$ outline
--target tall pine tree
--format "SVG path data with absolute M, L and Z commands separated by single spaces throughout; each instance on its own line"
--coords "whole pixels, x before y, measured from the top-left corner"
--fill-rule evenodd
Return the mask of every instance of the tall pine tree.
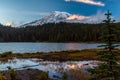
M 109 11 L 109 9 L 105 15 L 106 15 L 106 20 L 103 21 L 105 25 L 104 28 L 103 33 L 101 37 L 101 38 L 104 42 L 105 43 L 104 45 L 100 45 L 100 47 L 103 47 L 103 50 L 96 54 L 98 55 L 100 60 L 102 61 L 100 62 L 102 63 L 98 64 L 98 66 L 94 68 L 89 70 L 89 71 L 91 74 L 91 79 L 89 80 L 120 80 L 120 66 L 117 62 L 117 60 L 115 54 L 116 54 L 115 49 L 118 45 L 116 45 L 114 44 L 115 30 L 114 31 L 115 26 L 113 25 L 115 21 L 116 20 L 112 20 L 110 16 L 111 16 L 111 13 Z

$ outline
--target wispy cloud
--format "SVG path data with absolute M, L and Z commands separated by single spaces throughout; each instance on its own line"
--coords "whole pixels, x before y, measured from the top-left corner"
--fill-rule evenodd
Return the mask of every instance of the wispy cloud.
M 73 15 L 69 17 L 65 20 L 84 20 L 89 18 L 89 17 L 81 15 Z
M 90 18 L 86 21 L 89 23 L 102 23 L 105 18 L 106 18 L 103 12 L 98 11 L 95 15 L 89 16 Z
M 98 23 L 102 23 L 103 20 L 105 20 L 105 16 L 103 12 L 98 11 L 96 14 L 88 16 L 80 15 L 73 15 L 67 18 L 68 22 L 70 21 L 77 20 L 73 22 L 87 23 L 91 23 L 89 24 L 94 23 L 94 24 Z
M 90 0 L 66 0 L 64 1 L 68 2 L 72 1 L 79 2 L 92 5 L 101 6 L 105 6 L 105 4 L 104 3 L 100 1 Z

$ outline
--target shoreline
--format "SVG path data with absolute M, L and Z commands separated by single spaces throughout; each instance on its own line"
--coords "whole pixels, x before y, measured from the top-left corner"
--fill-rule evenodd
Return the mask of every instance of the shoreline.
M 13 58 L 20 59 L 30 59 L 34 58 L 37 59 L 41 59 L 35 62 L 38 62 L 39 64 L 39 66 L 36 67 L 39 67 L 40 65 L 40 64 L 39 61 L 41 60 L 41 63 L 46 66 L 48 65 L 46 65 L 47 63 L 50 64 L 47 62 L 45 63 L 43 62 L 48 61 L 53 61 L 53 62 L 57 61 L 65 63 L 65 62 L 70 61 L 69 63 L 69 64 L 66 65 L 72 68 L 67 72 L 66 70 L 67 75 L 72 75 L 71 77 L 75 78 L 79 80 L 79 77 L 81 80 L 81 77 L 85 80 L 85 78 L 89 78 L 90 77 L 89 73 L 85 73 L 84 70 L 86 70 L 86 69 L 91 67 L 92 63 L 93 65 L 95 64 L 96 66 L 96 62 L 94 62 L 95 60 L 98 61 L 99 61 L 97 54 L 97 52 L 101 51 L 103 49 L 87 49 L 83 50 L 71 50 L 65 51 L 49 52 L 42 52 L 30 53 L 26 53 L 22 54 L 18 53 L 6 52 L 2 54 L 0 54 L 0 61 L 6 62 L 11 60 L 9 59 L 15 59 Z M 44 75 L 45 80 L 53 80 L 54 78 L 62 78 L 62 76 L 60 77 L 59 73 L 58 75 L 56 72 L 56 74 L 52 72 L 46 73 L 45 71 L 41 70 L 40 70 L 37 68 L 29 68 L 32 66 L 28 67 L 30 66 L 24 66 L 22 70 L 18 70 L 16 69 L 17 74 L 16 77 L 22 80 L 25 80 L 21 78 L 23 78 L 24 77 L 18 77 L 22 75 L 26 74 L 28 75 L 24 76 L 26 78 L 30 78 L 32 77 L 30 76 L 29 75 L 29 74 L 33 76 L 32 78 L 36 79 L 36 76 L 33 75 L 39 75 L 37 76 L 42 75 L 40 76 Z M 71 61 L 89 61 L 92 60 L 94 61 L 93 62 L 87 63 L 82 64 L 72 63 Z M 119 53 L 116 53 L 117 58 L 120 62 L 120 49 L 115 49 L 114 51 Z M 80 76 L 82 77 L 77 76 L 77 77 L 74 76 L 78 74 L 80 75 L 84 75 L 86 77 Z M 59 68 L 58 70 L 63 70 L 63 68 Z M 17 61 L 13 60 L 13 63 Z M 67 74 L 70 73 L 71 70 L 72 72 L 71 74 Z M 30 74 L 32 72 L 35 74 Z M 25 64 L 27 63 L 24 60 Z M 63 72 L 61 75 L 64 75 Z M 9 79 L 9 77 L 7 76 L 6 77 Z M 49 75 L 53 74 L 52 75 L 52 76 Z M 6 74 L 8 75 L 9 73 Z M 78 67 L 78 71 L 77 69 Z M 42 80 L 41 78 L 40 80 Z M 14 68 L 13 69 L 14 71 Z
M 68 61 L 76 61 L 91 60 L 99 60 L 97 54 L 97 52 L 101 51 L 103 49 L 85 49 L 83 50 L 74 50 L 62 51 L 48 52 L 42 52 L 30 53 L 26 53 L 22 54 L 18 53 L 6 52 L 2 54 L 0 54 L 0 61 L 3 61 L 14 58 L 22 59 L 33 58 L 43 59 L 45 61 L 61 61 L 59 62 Z M 113 51 L 117 52 L 116 56 L 119 61 L 120 59 L 120 55 L 119 51 L 120 53 L 120 49 L 117 49 Z

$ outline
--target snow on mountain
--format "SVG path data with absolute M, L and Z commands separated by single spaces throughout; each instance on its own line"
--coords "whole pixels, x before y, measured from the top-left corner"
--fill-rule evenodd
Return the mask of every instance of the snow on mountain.
M 49 15 L 44 17 L 40 19 L 26 24 L 22 25 L 22 27 L 30 26 L 34 26 L 41 25 L 49 23 L 58 23 L 62 22 L 73 23 L 100 23 L 104 18 L 104 16 L 100 14 L 99 14 L 92 16 L 84 16 L 73 14 L 68 13 L 66 12 L 62 12 L 56 11 L 49 14 Z
M 34 26 L 41 25 L 49 23 L 54 23 L 65 22 L 66 21 L 66 17 L 67 19 L 70 15 L 71 17 L 71 14 L 66 12 L 62 12 L 56 11 L 49 14 L 49 15 L 44 17 L 39 20 L 34 21 L 24 25 L 22 26 Z

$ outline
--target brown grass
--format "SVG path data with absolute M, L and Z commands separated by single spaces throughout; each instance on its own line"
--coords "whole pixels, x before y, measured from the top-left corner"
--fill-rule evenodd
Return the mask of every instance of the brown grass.
M 96 53 L 102 50 L 100 49 L 88 49 L 84 50 L 80 50 L 82 51 L 76 50 L 73 51 L 73 50 L 68 51 L 54 52 L 42 53 L 44 52 L 30 53 L 23 53 L 25 54 L 15 53 L 13 54 L 12 52 L 8 52 L 1 54 L 0 55 L 0 60 L 6 60 L 14 58 L 14 57 L 19 58 L 39 58 L 44 60 L 57 61 L 66 61 L 70 60 L 73 61 L 88 60 L 98 60 L 98 57 Z M 120 60 L 120 50 L 119 49 L 115 49 L 117 50 L 113 50 L 117 53 L 115 55 L 118 57 L 116 58 Z
M 68 72 L 71 77 L 72 78 L 78 80 L 89 80 L 90 76 L 90 74 L 81 70 L 69 70 Z M 67 79 L 70 80 L 72 79 Z

